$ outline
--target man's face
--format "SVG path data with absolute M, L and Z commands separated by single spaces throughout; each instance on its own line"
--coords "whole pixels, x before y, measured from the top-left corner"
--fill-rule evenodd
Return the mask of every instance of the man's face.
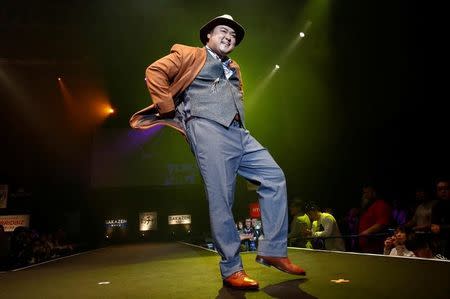
M 375 198 L 375 190 L 373 188 L 369 187 L 364 187 L 363 189 L 362 196 L 363 198 L 368 199 L 370 200 Z
M 437 183 L 436 190 L 438 199 L 443 200 L 449 200 L 449 183 L 447 182 L 442 181 Z
M 227 55 L 232 52 L 235 46 L 236 42 L 236 34 L 234 30 L 230 27 L 225 25 L 217 25 L 207 36 L 209 40 L 206 45 L 210 48 L 217 54 L 222 57 Z
M 373 188 L 369 187 L 364 187 L 363 190 L 362 194 L 361 207 L 365 208 L 366 207 L 374 200 L 376 196 L 375 191 Z
M 394 244 L 397 245 L 403 245 L 405 243 L 406 239 L 406 233 L 402 231 L 396 231 L 395 234 L 395 240 Z
M 309 211 L 307 214 L 309 218 L 313 221 L 319 220 L 320 216 L 320 215 L 318 211 L 312 210 L 313 211 Z
M 248 228 L 250 228 L 252 224 L 251 221 L 251 219 L 246 219 L 245 222 L 245 226 Z

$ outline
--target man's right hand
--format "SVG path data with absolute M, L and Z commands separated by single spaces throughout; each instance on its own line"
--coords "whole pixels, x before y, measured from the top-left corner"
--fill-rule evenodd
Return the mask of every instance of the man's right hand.
M 389 249 L 393 247 L 394 245 L 395 239 L 397 239 L 393 236 L 391 237 L 389 237 L 385 240 L 384 245 L 385 248 L 389 248 Z

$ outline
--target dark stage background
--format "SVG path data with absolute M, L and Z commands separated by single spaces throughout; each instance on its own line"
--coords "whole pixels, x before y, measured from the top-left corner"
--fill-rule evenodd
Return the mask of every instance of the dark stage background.
M 201 209 L 199 230 L 207 226 L 206 203 L 198 172 L 186 142 L 178 133 L 165 128 L 147 132 L 137 132 L 128 128 L 128 118 L 151 102 L 143 79 L 146 66 L 169 51 L 172 44 L 179 43 L 199 46 L 198 29 L 212 17 L 228 12 L 247 29 L 246 38 L 232 55 L 241 65 L 246 93 L 247 126 L 256 138 L 269 149 L 287 175 L 289 197 L 299 196 L 333 208 L 338 215 L 359 204 L 361 185 L 373 181 L 388 200 L 398 199 L 411 200 L 416 186 L 432 187 L 433 178 L 448 174 L 448 108 L 443 107 L 447 84 L 437 77 L 434 68 L 444 64 L 444 55 L 439 45 L 445 37 L 439 37 L 443 23 L 439 8 L 431 4 L 406 1 L 225 1 L 221 2 L 199 1 L 23 1 L 3 0 L 0 9 L 0 70 L 1 126 L 0 183 L 10 185 L 9 207 L 1 213 L 31 212 L 34 226 L 49 228 L 63 223 L 76 233 L 102 222 L 104 217 L 131 217 L 144 208 L 160 206 L 167 214 L 172 206 Z M 247 204 L 257 198 L 241 180 L 237 189 L 236 214 L 242 217 L 247 211 Z M 97 100 L 109 103 L 116 110 L 113 115 L 100 120 L 89 114 Z M 281 68 L 269 81 L 265 80 L 276 63 Z M 307 36 L 295 44 L 298 33 L 305 28 Z M 66 90 L 65 95 L 58 85 L 57 77 L 62 77 Z

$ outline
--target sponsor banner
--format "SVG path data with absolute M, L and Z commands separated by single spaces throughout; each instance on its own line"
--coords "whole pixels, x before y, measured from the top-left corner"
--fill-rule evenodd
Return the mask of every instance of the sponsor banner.
M 127 226 L 128 224 L 126 219 L 110 219 L 105 221 L 106 237 L 108 238 L 112 237 L 116 238 L 117 237 L 122 237 L 126 235 L 127 231 Z
M 140 231 L 146 231 L 157 230 L 157 212 L 143 212 L 139 214 Z
M 168 223 L 169 225 L 186 224 L 191 224 L 191 215 L 169 215 L 168 218 Z
M 105 220 L 105 224 L 107 228 L 117 227 L 126 228 L 127 226 L 127 220 L 125 219 L 111 219 L 109 220 Z
M 3 225 L 5 233 L 6 232 L 12 232 L 18 227 L 29 227 L 30 219 L 30 215 L 3 215 L 1 216 L 0 217 L 0 224 Z
M 0 208 L 7 208 L 8 189 L 8 185 L 0 185 Z

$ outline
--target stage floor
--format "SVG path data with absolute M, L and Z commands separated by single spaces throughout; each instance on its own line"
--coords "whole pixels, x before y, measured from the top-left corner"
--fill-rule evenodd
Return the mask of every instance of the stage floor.
M 260 282 L 260 291 L 239 291 L 223 287 L 218 268 L 219 257 L 215 252 L 181 243 L 141 243 L 139 244 L 115 245 L 19 270 L 0 273 L 0 298 L 177 298 L 334 298 L 363 298 L 367 299 L 396 298 L 434 298 L 450 298 L 450 262 L 419 259 L 399 258 L 372 255 L 362 255 L 290 248 L 289 253 L 291 260 L 301 265 L 307 272 L 307 277 L 300 278 L 260 265 L 254 261 L 256 253 L 242 253 L 245 271 Z M 349 282 L 336 283 L 331 280 L 348 280 Z

